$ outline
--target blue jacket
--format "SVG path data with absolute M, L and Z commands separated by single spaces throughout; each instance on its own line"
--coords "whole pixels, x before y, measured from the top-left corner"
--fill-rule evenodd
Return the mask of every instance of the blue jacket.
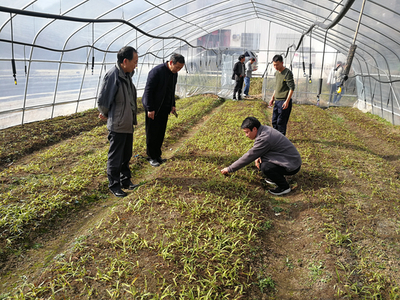
M 172 73 L 167 64 L 169 63 L 165 63 L 159 65 L 155 67 L 149 72 L 143 96 L 142 97 L 142 101 L 144 108 L 147 112 L 150 111 L 155 111 L 155 115 L 159 111 L 164 101 L 169 96 L 171 100 L 171 110 L 175 105 L 175 91 L 178 75 L 177 73 Z M 172 81 L 173 85 L 172 87 L 167 87 L 170 82 L 168 78 L 173 75 Z M 168 95 L 167 94 L 169 90 L 172 94 Z

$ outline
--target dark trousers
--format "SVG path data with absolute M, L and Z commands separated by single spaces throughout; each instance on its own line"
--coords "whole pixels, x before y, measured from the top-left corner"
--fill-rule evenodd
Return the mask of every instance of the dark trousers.
M 283 109 L 282 106 L 285 101 L 286 100 L 279 100 L 275 102 L 273 110 L 272 123 L 272 127 L 280 132 L 284 135 L 286 135 L 287 124 L 289 119 L 292 108 L 292 100 L 290 100 L 289 105 L 286 109 Z
M 279 187 L 284 189 L 288 189 L 289 188 L 289 184 L 285 178 L 284 175 L 293 175 L 299 172 L 300 168 L 300 167 L 297 169 L 293 171 L 289 172 L 283 167 L 269 162 L 262 162 L 260 168 L 263 174 L 276 184 Z
M 170 108 L 164 108 L 166 109 L 161 108 L 153 119 L 148 118 L 147 111 L 145 112 L 146 116 L 145 120 L 146 132 L 146 136 L 147 156 L 152 159 L 156 159 L 161 157 L 162 153 L 161 148 L 163 143 L 167 125 L 169 113 L 170 113 Z
M 242 90 L 244 81 L 244 77 L 239 77 L 239 79 L 235 80 L 235 83 L 233 95 L 233 99 L 237 98 L 236 97 L 236 94 L 238 94 L 237 99 L 240 99 L 241 97 Z
M 129 163 L 132 156 L 133 133 L 118 133 L 110 131 L 108 137 L 110 144 L 108 155 L 107 168 L 107 174 L 109 181 L 109 188 L 114 188 L 127 181 L 131 179 L 131 172 L 129 167 Z

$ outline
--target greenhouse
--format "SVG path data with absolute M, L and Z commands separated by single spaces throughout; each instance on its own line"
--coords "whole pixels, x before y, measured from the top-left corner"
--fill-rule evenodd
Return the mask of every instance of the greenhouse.
M 338 105 L 353 105 L 383 117 L 394 124 L 399 124 L 399 57 L 397 53 L 399 29 L 395 26 L 400 4 L 396 1 L 381 2 L 345 1 L 263 1 L 234 2 L 180 1 L 153 2 L 149 1 L 106 1 L 102 2 L 82 1 L 39 1 L 19 1 L 11 6 L 3 3 L 1 9 L 0 49 L 1 75 L 1 128 L 72 113 L 95 107 L 100 81 L 106 70 L 115 63 L 116 52 L 124 45 L 132 45 L 139 53 L 139 63 L 134 80 L 139 92 L 143 90 L 148 72 L 153 66 L 167 59 L 174 51 L 183 54 L 188 62 L 186 69 L 180 76 L 179 93 L 181 97 L 208 92 L 229 98 L 232 84 L 230 78 L 232 66 L 237 59 L 238 53 L 248 50 L 255 52 L 258 57 L 257 75 L 265 78 L 265 92 L 268 88 L 268 80 L 273 74 L 271 62 L 274 54 L 284 54 L 286 65 L 292 67 L 298 82 L 294 101 L 330 106 L 329 91 L 326 82 L 330 71 L 338 61 L 346 62 L 348 78 L 343 85 L 343 99 Z
M 400 192 L 400 25 L 400 0 L 243 0 L 20 0 L 10 1 L 0 0 L 0 257 L 0 299 L 360 299 L 400 299 Z M 223 172 L 253 149 L 253 141 L 243 124 L 246 117 L 253 116 L 268 128 L 274 126 L 274 108 L 270 101 L 276 91 L 276 55 L 282 55 L 284 67 L 292 72 L 295 86 L 285 142 L 298 151 L 301 166 L 295 172 L 281 175 L 289 187 L 286 194 L 273 194 L 280 186 L 268 178 L 257 160 L 239 170 Z M 117 53 L 125 46 L 133 47 L 138 55 L 128 92 L 137 91 L 132 145 L 127 163 L 129 176 L 117 171 L 118 190 L 127 189 L 121 198 L 112 189 L 109 168 L 114 140 L 99 102 L 110 70 L 118 66 Z M 150 123 L 146 99 L 155 70 L 162 64 L 168 65 L 176 53 L 184 56 L 184 63 L 178 71 L 173 110 L 167 112 L 162 147 L 155 166 L 149 150 Z M 249 96 L 235 100 L 236 83 L 233 71 L 242 56 L 245 63 L 254 58 Z M 340 67 L 340 79 L 334 76 Z

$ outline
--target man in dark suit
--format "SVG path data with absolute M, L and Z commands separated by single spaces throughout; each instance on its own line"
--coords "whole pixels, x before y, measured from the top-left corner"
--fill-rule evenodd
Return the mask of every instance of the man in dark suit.
M 235 85 L 233 95 L 233 100 L 242 100 L 241 95 L 244 81 L 245 73 L 245 67 L 244 63 L 245 59 L 245 55 L 240 55 L 238 59 L 238 62 L 235 63 L 233 70 L 233 75 L 232 79 L 236 80 L 235 81 Z M 238 96 L 236 99 L 236 94 L 238 94 Z
M 146 138 L 147 154 L 149 162 L 154 168 L 167 161 L 161 157 L 162 153 L 161 148 L 164 138 L 168 120 L 168 117 L 170 113 L 176 114 L 175 99 L 175 91 L 178 75 L 177 73 L 182 69 L 185 63 L 184 57 L 180 54 L 174 53 L 168 62 L 159 65 L 153 68 L 149 73 L 146 85 L 142 99 L 146 117 L 145 121 L 146 129 Z

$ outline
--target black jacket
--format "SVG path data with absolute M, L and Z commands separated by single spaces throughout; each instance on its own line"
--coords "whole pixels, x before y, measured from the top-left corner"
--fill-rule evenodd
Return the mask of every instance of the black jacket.
M 237 81 L 244 78 L 244 76 L 242 77 L 239 76 L 243 73 L 241 73 L 241 67 L 242 67 L 244 72 L 245 68 L 244 63 L 237 61 L 234 66 L 233 71 L 232 79 Z
M 159 65 L 155 67 L 149 72 L 142 100 L 143 105 L 146 111 L 155 111 L 157 115 L 157 113 L 165 100 L 168 97 L 170 97 L 171 103 L 171 110 L 175 105 L 175 91 L 178 75 L 177 73 L 173 74 L 166 63 Z M 172 87 L 169 87 L 168 84 L 171 84 L 171 81 L 168 79 L 172 76 Z M 172 94 L 168 95 L 168 90 Z

